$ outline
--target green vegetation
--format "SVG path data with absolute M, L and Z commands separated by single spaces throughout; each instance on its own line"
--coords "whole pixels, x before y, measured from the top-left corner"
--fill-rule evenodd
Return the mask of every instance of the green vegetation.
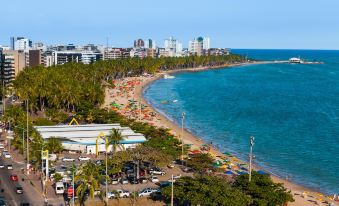
M 234 187 L 242 191 L 247 195 L 251 196 L 252 200 L 251 205 L 256 206 L 267 205 L 271 205 L 273 206 L 278 205 L 283 206 L 286 202 L 290 202 L 294 201 L 292 196 L 282 184 L 278 183 L 273 183 L 269 175 L 268 174 L 262 175 L 256 172 L 252 172 L 252 180 L 250 183 L 248 180 L 248 175 L 242 175 L 237 178 L 234 183 Z
M 226 206 L 241 206 L 250 205 L 251 200 L 250 197 L 245 194 L 240 190 L 233 188 L 225 179 L 209 176 L 196 178 L 188 177 L 181 177 L 178 181 L 174 183 L 174 192 L 175 202 L 179 203 L 179 205 L 206 205 L 217 206 L 221 205 Z M 170 200 L 171 194 L 171 186 L 167 186 L 161 191 L 167 200 Z
M 252 181 L 248 182 L 248 175 L 241 175 L 236 178 L 234 183 L 230 183 L 226 180 L 222 178 L 210 176 L 200 176 L 195 178 L 189 177 L 183 177 L 173 184 L 175 188 L 174 193 L 175 201 L 181 205 L 189 203 L 191 205 L 205 205 L 242 206 L 246 205 L 253 206 L 282 206 L 288 202 L 294 201 L 292 195 L 280 184 L 273 183 L 269 175 L 262 175 L 254 172 L 252 176 Z M 171 186 L 168 186 L 162 189 L 162 193 L 167 200 L 170 200 L 171 194 Z
M 63 151 L 63 147 L 60 140 L 54 137 L 52 137 L 48 139 L 45 145 L 45 150 L 46 148 L 49 152 L 50 153 L 59 153 Z

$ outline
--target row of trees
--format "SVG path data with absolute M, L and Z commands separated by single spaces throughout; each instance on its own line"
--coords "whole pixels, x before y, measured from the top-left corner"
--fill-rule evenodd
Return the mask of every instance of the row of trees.
M 156 59 L 152 58 L 139 59 L 139 58 L 120 59 L 107 61 L 101 61 L 88 65 L 77 63 L 69 63 L 62 65 L 54 66 L 46 68 L 41 66 L 26 69 L 18 75 L 14 83 L 15 93 L 22 100 L 29 100 L 29 107 L 31 111 L 43 111 L 48 108 L 64 109 L 68 111 L 78 111 L 78 107 L 86 102 L 92 105 L 99 105 L 103 103 L 104 99 L 103 81 L 109 82 L 114 79 L 140 75 L 146 72 L 152 74 L 160 70 L 178 69 L 201 66 L 217 66 L 243 61 L 243 57 L 236 55 L 230 55 L 226 56 L 197 56 L 174 58 L 169 57 Z
M 283 206 L 286 202 L 293 201 L 292 195 L 286 191 L 282 184 L 273 183 L 269 175 L 264 175 L 253 172 L 251 182 L 248 181 L 248 175 L 241 175 L 237 177 L 233 183 L 231 183 L 222 178 L 211 176 L 185 177 L 180 178 L 174 185 L 175 188 L 174 193 L 175 202 L 181 205 L 206 205 L 217 206 L 221 205 L 226 206 L 243 206 L 247 205 L 252 206 Z M 162 189 L 162 193 L 168 201 L 171 197 L 171 185 Z

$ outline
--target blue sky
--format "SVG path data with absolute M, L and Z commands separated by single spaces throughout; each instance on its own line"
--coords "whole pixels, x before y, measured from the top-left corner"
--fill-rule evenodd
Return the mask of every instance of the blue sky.
M 7 0 L 0 3 L 1 25 L 0 44 L 8 46 L 10 36 L 25 36 L 36 42 L 44 42 L 48 44 L 70 43 L 81 44 L 90 43 L 105 44 L 108 36 L 110 46 L 120 46 L 124 47 L 131 46 L 135 38 L 150 38 L 155 40 L 158 45 L 162 45 L 165 38 L 172 36 L 182 41 L 185 48 L 190 39 L 199 36 L 207 36 L 211 38 L 211 47 L 247 48 L 318 49 L 339 49 L 339 0 L 333 0 L 208 0 L 173 0 L 169 1 L 159 0 L 49 0 Z

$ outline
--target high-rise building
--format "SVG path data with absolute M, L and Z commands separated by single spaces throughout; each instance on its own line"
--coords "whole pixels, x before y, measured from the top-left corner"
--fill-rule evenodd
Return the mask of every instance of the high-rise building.
M 137 39 L 139 40 L 135 40 L 134 43 L 134 48 L 139 48 L 137 47 L 142 48 L 146 45 L 145 44 L 144 41 L 141 39 Z
M 10 40 L 10 49 L 13 50 L 15 49 L 15 37 L 11 37 Z
M 44 65 L 45 63 L 45 59 L 43 54 L 41 50 L 29 50 L 29 65 L 30 67 L 34 67 L 40 65 Z
M 203 49 L 206 50 L 210 49 L 210 38 L 208 37 L 204 37 L 203 40 Z
M 146 46 L 146 48 L 151 49 L 155 49 L 156 47 L 155 41 L 151 40 L 153 39 L 148 39 Z
M 11 86 L 13 81 L 20 71 L 24 70 L 23 69 L 26 65 L 25 57 L 25 53 L 23 51 L 11 50 L 5 50 L 2 55 L 4 56 L 3 59 L 2 68 L 3 72 L 2 73 L 4 82 L 6 86 Z
M 14 43 L 14 50 L 19 50 L 28 51 L 32 46 L 32 41 L 26 38 L 21 37 L 17 37 L 16 41 Z
M 188 50 L 191 55 L 196 55 L 200 56 L 204 54 L 204 50 L 206 50 L 210 49 L 210 39 L 205 37 L 206 38 L 200 37 L 197 38 L 191 41 L 189 41 L 189 45 Z
M 168 56 L 181 56 L 182 51 L 183 47 L 182 49 L 182 44 L 177 40 L 172 37 L 169 37 L 171 38 L 165 40 L 164 45 L 165 51 L 168 52 Z

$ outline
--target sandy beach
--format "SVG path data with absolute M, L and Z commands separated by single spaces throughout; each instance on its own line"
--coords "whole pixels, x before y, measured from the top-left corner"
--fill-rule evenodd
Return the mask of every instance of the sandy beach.
M 144 75 L 140 77 L 134 77 L 117 80 L 113 82 L 115 86 L 114 88 L 106 88 L 105 101 L 105 107 L 112 109 L 129 118 L 137 119 L 140 121 L 147 122 L 157 127 L 162 127 L 170 129 L 175 136 L 180 139 L 181 137 L 181 127 L 166 118 L 158 112 L 154 110 L 151 106 L 143 97 L 143 92 L 147 87 L 148 84 L 160 78 L 163 78 L 164 74 L 169 74 L 182 71 L 196 72 L 211 69 L 210 67 L 200 67 L 198 68 L 174 70 L 171 71 L 158 73 L 154 75 Z M 324 200 L 330 200 L 323 195 L 317 192 L 272 175 L 273 182 L 283 183 L 286 188 L 290 190 L 294 197 L 295 202 L 288 204 L 294 206 L 321 205 L 327 205 Z M 191 148 L 199 149 L 202 145 L 206 144 L 204 141 L 184 129 L 183 134 L 183 143 L 192 145 Z M 209 153 L 216 158 L 223 159 L 228 157 L 220 151 L 217 150 L 211 145 Z M 244 64 L 237 64 L 235 65 L 227 65 L 230 66 L 238 66 Z M 333 205 L 339 205 L 338 202 L 334 202 Z M 241 162 L 235 158 L 234 161 Z M 261 63 L 269 63 L 267 62 L 258 62 Z

